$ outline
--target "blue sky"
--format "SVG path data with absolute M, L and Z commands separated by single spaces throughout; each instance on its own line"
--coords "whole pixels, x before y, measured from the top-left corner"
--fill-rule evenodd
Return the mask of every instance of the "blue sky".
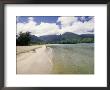
M 39 24 L 42 22 L 49 23 L 53 23 L 60 24 L 58 23 L 57 22 L 57 21 L 60 16 L 18 16 L 19 18 L 17 22 L 17 23 L 21 22 L 19 23 L 28 22 L 28 18 L 31 17 L 33 17 L 35 22 L 37 22 Z M 88 21 L 92 19 L 94 17 L 92 16 L 82 16 L 84 17 L 80 16 L 74 16 L 79 18 L 77 19 L 82 22 Z
M 20 23 L 27 22 L 28 22 L 28 18 L 31 17 L 33 17 L 35 22 L 37 22 L 39 25 L 41 22 L 50 23 L 56 23 L 59 16 L 20 16 L 18 21 L 17 22 L 17 23 L 22 22 Z
M 94 16 L 18 16 L 16 17 L 17 25 L 17 33 L 22 32 L 26 32 L 28 31 L 37 36 L 56 34 L 62 34 L 66 32 L 72 32 L 78 34 L 93 34 L 94 30 Z M 93 32 L 90 32 L 91 31 Z

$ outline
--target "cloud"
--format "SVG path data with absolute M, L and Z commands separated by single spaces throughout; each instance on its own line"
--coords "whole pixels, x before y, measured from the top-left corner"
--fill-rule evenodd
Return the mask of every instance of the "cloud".
M 77 20 L 79 19 L 76 17 L 59 17 L 57 21 L 58 22 L 62 23 L 61 24 L 61 28 L 58 27 L 60 26 L 55 23 L 46 23 L 42 22 L 38 25 L 36 21 L 35 22 L 33 17 L 29 17 L 28 20 L 28 22 L 20 23 L 19 21 L 17 24 L 17 34 L 20 32 L 27 32 L 27 31 L 32 33 L 34 35 L 38 36 L 47 35 L 51 35 L 56 34 L 54 35 L 62 34 L 66 32 L 72 32 L 78 34 L 90 34 L 94 33 L 94 18 L 93 18 L 88 21 L 82 22 Z M 92 32 L 89 31 L 93 30 L 92 31 Z
M 47 35 L 57 34 L 59 30 L 58 31 L 59 27 L 59 26 L 55 24 L 57 23 L 47 23 L 41 22 L 41 24 L 39 25 L 35 22 L 33 17 L 29 17 L 28 20 L 28 22 L 26 23 L 17 23 L 17 34 L 19 34 L 19 32 L 32 32 L 30 33 L 38 36 Z
M 28 20 L 29 21 L 34 21 L 34 18 L 33 17 L 29 17 Z
M 57 34 L 59 30 L 59 26 L 57 25 L 55 24 L 57 23 L 45 23 L 43 22 L 39 25 L 38 25 L 36 29 L 34 34 L 36 34 L 38 36 L 44 35 L 48 35 Z
M 84 33 L 82 34 L 87 34 L 88 33 L 89 34 L 94 32 L 88 32 L 88 30 L 94 30 L 94 23 L 91 19 L 90 21 L 87 21 L 83 23 L 84 22 L 77 22 L 72 25 L 74 30 L 74 33 L 80 34 Z
M 58 22 L 60 22 L 62 26 L 62 27 L 69 26 L 72 24 L 77 21 L 77 17 L 71 17 L 73 16 L 65 17 L 67 16 L 63 17 L 59 17 L 57 21 Z
M 29 17 L 28 20 L 27 24 L 26 22 L 22 23 L 18 22 L 20 23 L 17 23 L 17 33 L 22 32 L 34 32 L 32 31 L 36 30 L 37 26 L 36 27 L 37 23 L 33 20 L 35 19 L 33 17 Z
M 82 22 L 77 20 L 73 21 L 75 22 L 71 24 L 73 25 L 68 25 L 64 27 L 62 27 L 62 29 L 60 31 L 61 35 L 62 34 L 66 32 L 72 32 L 78 34 L 93 34 L 94 32 L 94 18 L 93 18 L 88 21 Z M 92 32 L 88 32 L 91 30 L 92 30 Z

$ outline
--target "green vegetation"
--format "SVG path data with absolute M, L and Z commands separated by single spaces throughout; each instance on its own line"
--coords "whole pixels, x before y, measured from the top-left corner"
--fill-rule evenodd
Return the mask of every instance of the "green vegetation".
M 71 44 L 84 43 L 94 43 L 94 38 L 81 38 L 77 39 L 65 39 L 60 41 L 54 42 L 51 43 L 53 44 Z
M 83 38 L 78 42 L 81 43 L 94 43 L 94 38 Z
M 30 33 L 28 32 L 24 33 L 20 32 L 19 36 L 16 37 L 16 43 L 17 47 L 18 45 L 22 46 L 29 45 L 31 41 Z
M 31 41 L 30 45 L 42 45 L 46 43 L 39 41 L 33 42 Z
M 31 38 L 32 34 L 31 36 L 30 32 L 23 33 L 21 32 L 20 31 L 19 36 L 17 34 L 16 39 L 16 45 L 19 46 L 26 46 L 39 44 L 38 45 L 44 44 L 44 42 L 41 42 L 43 41 L 37 38 L 37 40 L 36 41 L 32 41 L 32 36 Z
M 43 38 L 43 40 L 40 38 L 34 35 L 32 35 L 28 32 L 24 33 L 20 32 L 19 36 L 16 37 L 16 45 L 18 46 L 33 45 L 39 44 L 37 45 L 46 44 L 70 44 L 85 43 L 94 43 L 94 37 L 89 37 L 85 36 L 87 37 L 82 37 L 79 35 L 72 33 L 68 33 L 70 32 L 65 33 L 62 35 L 50 35 L 49 37 L 49 35 L 45 37 L 46 36 L 42 36 Z

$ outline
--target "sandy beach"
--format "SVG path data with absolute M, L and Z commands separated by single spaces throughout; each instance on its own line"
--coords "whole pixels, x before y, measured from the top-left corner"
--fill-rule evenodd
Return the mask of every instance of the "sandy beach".
M 52 59 L 53 55 L 52 52 L 52 48 L 46 47 L 46 45 L 41 46 L 40 48 L 34 49 L 34 50 L 23 53 L 17 55 L 17 74 L 47 74 L 51 73 L 51 72 L 53 65 Z
M 19 52 L 15 55 L 17 55 L 16 60 L 16 73 L 19 74 L 93 74 L 94 72 L 94 46 L 91 44 L 47 44 L 45 45 L 41 45 L 23 46 L 17 46 L 17 52 Z

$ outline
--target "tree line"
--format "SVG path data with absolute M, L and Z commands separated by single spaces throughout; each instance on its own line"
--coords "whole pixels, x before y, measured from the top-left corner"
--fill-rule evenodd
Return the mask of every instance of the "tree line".
M 16 45 L 19 46 L 25 46 L 29 45 L 33 44 L 31 45 L 36 44 L 71 44 L 84 43 L 94 43 L 94 38 L 84 38 L 74 39 L 76 38 L 72 39 L 71 38 L 67 39 L 64 39 L 57 41 L 45 42 L 41 40 L 37 40 L 34 42 L 31 41 L 31 33 L 29 32 L 25 32 L 27 33 L 20 32 L 19 35 L 16 35 Z
M 31 41 L 31 39 L 30 32 L 22 33 L 21 31 L 18 36 L 17 34 L 16 37 L 16 45 L 19 46 L 23 46 L 30 45 Z

